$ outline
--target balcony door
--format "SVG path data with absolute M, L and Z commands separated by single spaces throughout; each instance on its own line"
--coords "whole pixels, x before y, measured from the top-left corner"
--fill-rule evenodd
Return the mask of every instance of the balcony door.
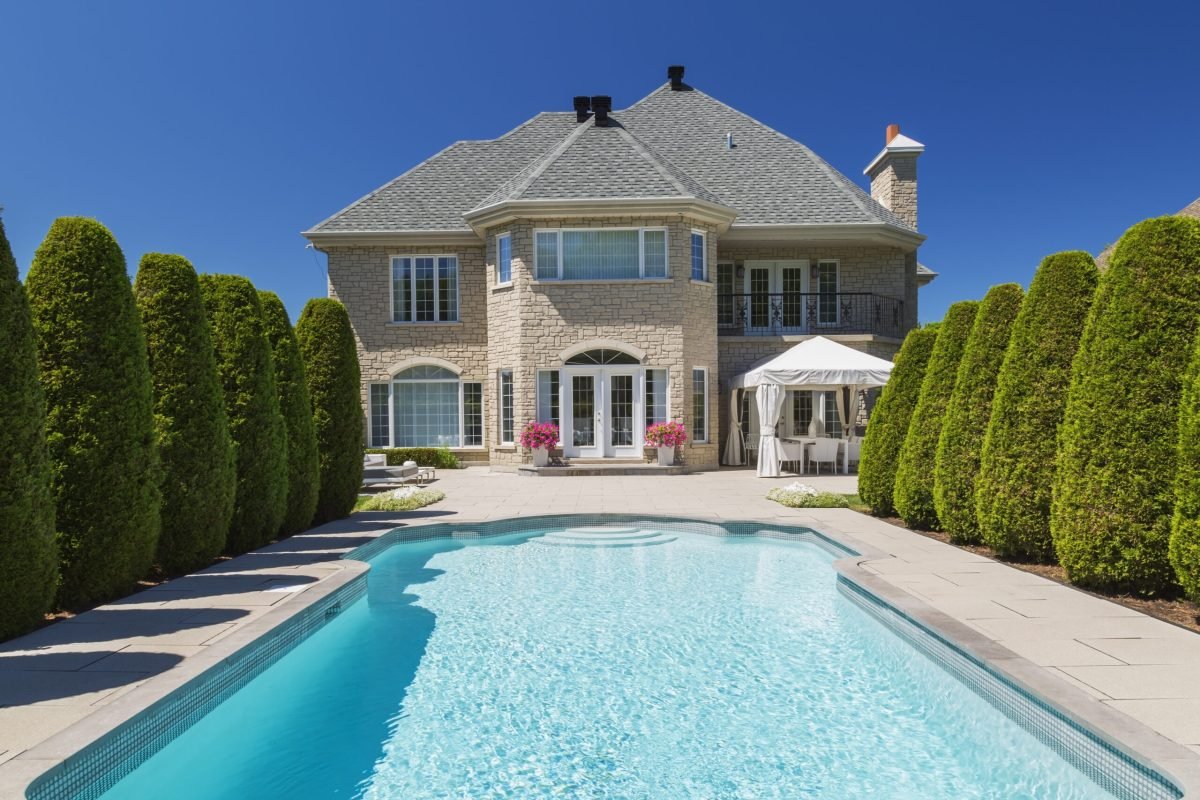
M 809 264 L 807 260 L 745 261 L 744 269 L 743 299 L 745 303 L 744 316 L 747 333 L 758 334 L 767 333 L 800 333 L 805 331 L 805 293 L 809 291 Z

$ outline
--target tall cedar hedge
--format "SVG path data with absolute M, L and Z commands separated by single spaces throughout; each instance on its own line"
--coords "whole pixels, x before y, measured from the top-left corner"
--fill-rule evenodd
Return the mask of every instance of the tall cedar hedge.
M 56 219 L 35 255 L 26 284 L 38 346 L 41 378 L 47 402 L 46 438 L 51 461 L 62 574 L 58 601 L 70 609 L 124 595 L 152 566 L 159 534 L 160 478 L 154 430 L 152 388 L 144 337 L 122 253 L 111 233 L 96 220 L 74 217 Z
M 909 332 L 896 358 L 892 372 L 879 400 L 872 412 L 861 450 L 858 487 L 860 496 L 871 508 L 874 514 L 885 515 L 894 513 L 893 494 L 900 452 L 920 393 L 923 377 L 937 338 L 937 327 L 924 327 Z
M 1169 558 L 1177 579 L 1187 596 L 1200 603 L 1200 336 L 1198 336 L 1184 384 L 1184 392 L 1179 413 L 1179 422 L 1174 513 L 1168 548 Z
M 287 438 L 276 389 L 271 348 L 264 331 L 262 310 L 257 291 L 248 279 L 239 276 L 204 274 L 199 279 L 212 334 L 236 464 L 236 486 L 234 507 L 225 550 L 232 554 L 244 553 L 262 546 L 274 538 L 283 523 L 287 498 Z
M 58 562 L 50 469 L 45 440 L 45 402 L 38 375 L 37 353 L 29 306 L 3 226 L 0 221 L 0 641 L 24 632 L 41 623 L 44 614 L 51 609 L 58 581 Z
M 162 527 L 157 550 L 158 563 L 167 574 L 181 574 L 207 565 L 224 549 L 233 508 L 236 475 L 222 389 L 198 278 L 190 262 L 178 255 L 151 253 L 142 257 L 133 287 L 143 323 L 154 390 L 154 419 L 162 469 Z
M 1057 432 L 1064 415 L 1073 361 L 1100 276 L 1093 258 L 1083 251 L 1072 251 L 1047 256 L 1039 267 L 1017 318 L 997 383 L 976 489 L 976 513 L 983 541 L 1005 557 L 1051 563 L 1054 555 L 1049 523 L 1051 494 L 1057 451 Z
M 980 467 L 981 452 L 989 421 L 997 379 L 1011 335 L 1012 328 L 1022 306 L 1023 292 L 1017 283 L 992 286 L 980 305 L 960 362 L 954 388 L 942 423 L 934 469 L 934 503 L 942 529 L 957 543 L 976 543 L 980 538 L 976 514 L 975 484 Z
M 316 436 L 310 399 L 304 368 L 293 328 L 284 305 L 275 293 L 260 290 L 259 295 L 263 313 L 264 330 L 272 349 L 277 391 L 287 433 L 288 473 L 288 487 L 287 508 L 279 534 L 286 536 L 305 530 L 311 525 L 319 496 L 320 478 Z
M 979 306 L 977 301 L 963 301 L 952 305 L 938 329 L 938 335 L 926 369 L 916 407 L 913 412 L 900 454 L 895 480 L 893 503 L 898 514 L 911 526 L 930 529 L 939 525 L 933 499 L 933 473 L 943 416 L 953 390 L 959 364 Z
M 319 523 L 344 517 L 352 511 L 362 479 L 364 421 L 360 393 L 360 373 L 355 342 L 347 311 L 338 301 L 324 298 L 310 300 L 303 310 L 296 327 L 296 334 L 305 367 L 317 436 L 320 467 L 320 494 L 315 521 Z
M 1074 365 L 1063 426 L 1051 511 L 1051 531 L 1058 559 L 1072 581 L 1092 588 L 1152 595 L 1171 591 L 1177 586 L 1167 553 L 1172 517 L 1180 401 L 1200 315 L 1200 220 L 1165 216 L 1136 224 L 1122 237 L 1103 276 Z

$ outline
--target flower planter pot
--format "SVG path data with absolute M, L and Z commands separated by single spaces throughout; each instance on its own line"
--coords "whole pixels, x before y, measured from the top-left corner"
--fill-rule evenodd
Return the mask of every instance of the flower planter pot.
M 536 467 L 543 467 L 548 465 L 549 461 L 549 454 L 548 449 L 539 447 L 532 450 L 533 458 L 533 465 Z
M 672 466 L 674 461 L 675 449 L 674 447 L 657 447 L 658 463 L 661 466 Z

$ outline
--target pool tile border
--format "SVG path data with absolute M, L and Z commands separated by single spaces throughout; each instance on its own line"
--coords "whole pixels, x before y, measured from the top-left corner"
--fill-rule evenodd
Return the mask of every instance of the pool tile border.
M 723 537 L 756 537 L 813 543 L 834 557 L 841 593 L 952 675 L 1120 800 L 1169 800 L 1200 797 L 1200 761 L 1190 752 L 1099 703 L 985 637 L 924 604 L 862 568 L 862 561 L 887 557 L 845 535 L 829 536 L 810 527 L 752 520 L 736 521 L 642 514 L 587 513 L 526 516 L 471 523 L 440 523 L 393 529 L 340 556 L 358 568 L 332 578 L 280 612 L 246 626 L 217 655 L 171 671 L 149 682 L 159 696 L 148 703 L 135 692 L 89 719 L 90 742 L 70 729 L 28 752 L 28 765 L 50 765 L 27 786 L 27 800 L 94 800 L 209 711 L 279 659 L 367 591 L 368 560 L 394 544 L 445 538 L 491 538 L 533 528 L 604 523 L 637 524 Z M 1069 697 L 1068 703 L 1050 703 L 1042 694 L 1049 691 Z M 1120 739 L 1097 730 L 1119 731 Z

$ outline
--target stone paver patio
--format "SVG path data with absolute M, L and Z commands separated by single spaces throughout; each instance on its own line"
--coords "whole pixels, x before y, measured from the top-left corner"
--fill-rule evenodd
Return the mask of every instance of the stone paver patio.
M 338 559 L 340 554 L 396 526 L 556 513 L 608 512 L 665 514 L 717 519 L 778 520 L 857 540 L 887 555 L 864 560 L 863 566 L 887 582 L 1047 670 L 1051 674 L 1200 756 L 1200 636 L 1138 612 L 845 509 L 790 509 L 764 499 L 767 490 L 797 478 L 758 479 L 750 469 L 671 476 L 532 478 L 474 468 L 460 471 L 439 470 L 436 485 L 448 499 L 418 512 L 358 514 L 45 628 L 0 646 L 0 793 L 23 784 L 68 750 L 99 717 L 74 726 L 157 676 L 170 681 L 174 667 L 222 653 L 222 642 L 268 614 L 285 612 L 288 604 L 356 565 Z M 834 492 L 854 492 L 854 476 L 807 477 L 800 480 Z

